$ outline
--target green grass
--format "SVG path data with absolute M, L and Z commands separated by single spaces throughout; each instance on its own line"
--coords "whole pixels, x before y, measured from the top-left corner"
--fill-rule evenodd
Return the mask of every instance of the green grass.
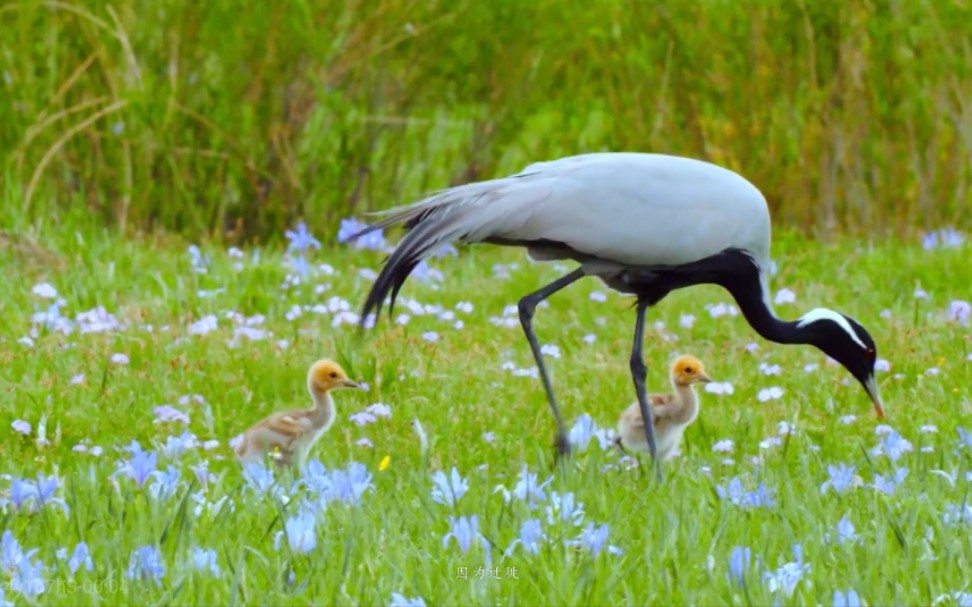
M 841 240 L 829 246 L 778 233 L 773 254 L 780 268 L 772 287 L 794 289 L 798 302 L 776 307 L 787 318 L 822 304 L 855 316 L 870 330 L 892 370 L 879 376 L 891 425 L 915 445 L 897 464 L 911 471 L 892 497 L 863 486 L 843 495 L 820 493 L 830 463 L 852 463 L 866 484 L 895 469 L 887 458 L 869 453 L 878 442 L 875 419 L 862 389 L 811 347 L 776 346 L 759 340 L 741 317 L 709 317 L 705 304 L 730 301 L 727 294 L 711 286 L 675 293 L 651 313 L 677 341 L 650 330 L 645 343 L 651 390 L 667 389 L 666 364 L 678 352 L 690 352 L 703 359 L 711 376 L 735 386 L 733 395 L 702 394 L 702 415 L 686 434 L 685 455 L 666 467 L 664 481 L 616 466 L 618 455 L 593 443 L 564 469 L 551 472 L 553 425 L 539 381 L 503 370 L 504 361 L 530 368 L 531 356 L 519 328 L 495 326 L 489 319 L 559 271 L 554 266 L 530 264 L 518 251 L 474 247 L 432 265 L 447 276 L 443 283 L 410 281 L 401 296 L 452 311 L 461 300 L 475 304 L 460 330 L 435 314 L 413 315 L 407 326 L 383 321 L 362 340 L 352 326 L 331 327 L 333 315 L 306 311 L 293 322 L 284 318 L 291 306 L 324 303 L 332 296 L 345 298 L 356 312 L 370 283 L 357 271 L 378 266 L 382 254 L 335 247 L 333 235 L 316 230 L 325 247 L 311 261 L 333 265 L 334 275 L 314 274 L 296 288 L 280 289 L 289 270 L 280 247 L 246 251 L 245 259 L 231 258 L 221 246 L 201 245 L 211 261 L 205 274 L 193 273 L 185 243 L 174 239 L 120 239 L 71 216 L 0 244 L 0 290 L 0 429 L 3 472 L 22 477 L 57 473 L 68 512 L 50 505 L 37 512 L 3 510 L 3 527 L 45 563 L 49 590 L 35 600 L 43 604 L 387 604 L 394 591 L 430 604 L 624 604 L 767 605 L 775 601 L 756 571 L 739 590 L 725 579 L 733 546 L 747 546 L 770 569 L 792 559 L 792 544 L 801 544 L 811 571 L 784 604 L 830 605 L 834 590 L 856 589 L 867 604 L 927 605 L 942 594 L 965 590 L 972 551 L 966 529 L 944 524 L 945 505 L 966 502 L 970 451 L 957 448 L 957 427 L 969 427 L 971 371 L 969 331 L 942 317 L 950 299 L 969 296 L 968 248 L 927 252 L 914 242 Z M 274 548 L 274 539 L 303 497 L 282 504 L 248 491 L 226 441 L 272 410 L 306 405 L 305 368 L 318 357 L 335 357 L 371 391 L 338 393 L 339 420 L 311 454 L 331 470 L 361 461 L 374 479 L 358 506 L 332 502 L 317 520 L 317 548 L 305 555 Z M 633 396 L 626 360 L 634 317 L 628 301 L 612 294 L 603 304 L 588 297 L 603 286 L 589 278 L 555 297 L 535 316 L 540 342 L 560 346 L 561 359 L 547 359 L 568 424 L 586 412 L 602 427 L 611 427 Z M 562 545 L 580 531 L 549 525 L 520 501 L 505 504 L 495 486 L 513 487 L 522 466 L 553 480 L 546 491 L 574 492 L 590 522 L 606 523 L 622 555 L 580 553 Z M 168 436 L 187 430 L 220 446 L 158 461 L 181 469 L 183 484 L 173 498 L 157 500 L 123 475 L 110 479 L 131 440 L 158 451 Z M 103 333 L 61 335 L 40 328 L 30 347 L 16 341 L 30 332 L 30 315 L 50 303 L 30 293 L 40 281 L 56 286 L 68 317 L 103 304 L 126 328 Z M 476 567 L 487 565 L 481 545 L 464 555 L 455 542 L 443 548 L 449 514 L 478 516 L 502 580 L 477 580 Z M 719 499 L 714 488 L 738 476 L 748 490 L 763 482 L 776 496 L 772 507 L 746 510 Z M 158 546 L 167 572 L 159 585 L 126 578 L 131 553 L 144 545 Z M 431 501 L 432 473 L 456 467 L 470 484 L 454 510 Z M 529 517 L 539 517 L 549 538 L 539 554 L 502 555 Z M 264 316 L 271 338 L 228 346 L 234 326 L 226 312 Z M 87 541 L 95 567 L 71 580 L 55 552 Z M 193 465 L 202 460 L 216 476 L 202 495 L 223 507 L 195 513 Z M 215 549 L 224 575 L 220 580 L 191 568 L 193 546 Z M 378 401 L 392 407 L 392 417 L 358 428 L 347 417 Z M 153 407 L 171 403 L 191 416 L 189 425 L 153 423 Z M 858 544 L 834 545 L 825 539 L 845 515 L 861 537 Z M 46 423 L 47 447 L 10 428 L 15 419 Z M 190 336 L 186 327 L 210 313 L 220 318 L 216 331 Z M 759 447 L 786 420 L 798 429 L 778 447 Z M 735 441 L 732 465 L 711 449 L 721 438 Z M 781 400 L 758 402 L 757 391 L 776 384 L 785 390 Z M 419 418 L 430 442 L 424 457 L 411 424 Z M 100 458 L 71 449 L 86 441 L 105 448 Z M 781 376 L 765 376 L 757 368 L 761 360 L 782 366 Z M 494 278 L 493 264 L 512 264 L 509 281 Z M 31 605 L 3 578 L 7 599 Z M 178 405 L 186 394 L 200 394 L 206 404 Z M 682 313 L 698 318 L 691 330 L 679 325 Z M 933 469 L 960 475 L 954 487 Z M 111 364 L 114 352 L 129 356 L 128 365 Z M 920 284 L 931 298 L 917 301 L 912 293 Z M 938 434 L 920 433 L 924 424 L 936 424 Z M 458 567 L 467 567 L 469 580 L 456 579 Z M 431 330 L 441 337 L 435 344 L 422 338 Z M 853 414 L 858 419 L 846 426 L 838 418 Z M 366 436 L 374 449 L 355 444 Z M 520 579 L 505 579 L 514 566 Z
M 196 237 L 206 232 L 234 242 L 266 239 L 300 216 L 331 222 L 364 209 L 383 208 L 431 189 L 520 170 L 529 162 L 600 150 L 665 152 L 707 159 L 739 171 L 762 188 L 779 223 L 826 236 L 845 228 L 882 233 L 970 221 L 972 131 L 966 91 L 972 87 L 972 4 L 956 2 L 710 0 L 661 4 L 622 0 L 588 3 L 446 0 L 297 0 L 269 3 L 120 0 L 11 0 L 0 6 L 0 156 L 3 180 L 16 187 L 17 206 L 40 221 L 59 210 L 77 207 L 131 232 L 161 227 Z

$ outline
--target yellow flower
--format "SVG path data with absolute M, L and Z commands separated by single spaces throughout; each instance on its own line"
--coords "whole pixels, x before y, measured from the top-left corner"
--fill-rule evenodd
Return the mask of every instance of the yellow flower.
M 390 465 L 391 460 L 390 455 L 386 455 L 381 461 L 378 467 L 379 471 L 383 471 L 387 470 Z

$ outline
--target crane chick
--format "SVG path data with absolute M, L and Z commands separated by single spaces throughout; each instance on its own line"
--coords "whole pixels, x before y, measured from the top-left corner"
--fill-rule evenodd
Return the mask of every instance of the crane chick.
M 674 393 L 649 395 L 649 403 L 654 425 L 659 462 L 678 457 L 683 431 L 698 417 L 699 407 L 698 397 L 693 387 L 695 383 L 713 381 L 706 373 L 702 363 L 696 357 L 684 355 L 677 358 L 672 364 L 670 378 Z M 618 426 L 619 436 L 616 442 L 622 449 L 627 448 L 633 451 L 648 452 L 649 448 L 645 436 L 644 423 L 637 400 L 622 413 Z
M 319 360 L 310 367 L 307 377 L 307 387 L 315 405 L 309 409 L 286 411 L 273 414 L 260 421 L 245 432 L 235 450 L 236 457 L 244 465 L 251 462 L 263 463 L 268 454 L 281 466 L 303 466 L 310 450 L 324 432 L 330 428 L 335 418 L 335 405 L 330 391 L 343 388 L 361 388 L 356 382 L 350 380 L 338 364 L 329 360 Z

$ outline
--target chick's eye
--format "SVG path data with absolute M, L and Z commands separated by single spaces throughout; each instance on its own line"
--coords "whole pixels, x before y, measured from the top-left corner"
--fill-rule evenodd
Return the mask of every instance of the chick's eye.
M 337 373 L 335 372 L 331 372 L 329 376 L 331 377 L 329 378 L 337 378 Z
M 693 368 L 691 367 L 687 367 L 685 370 L 686 373 L 691 374 L 695 372 Z

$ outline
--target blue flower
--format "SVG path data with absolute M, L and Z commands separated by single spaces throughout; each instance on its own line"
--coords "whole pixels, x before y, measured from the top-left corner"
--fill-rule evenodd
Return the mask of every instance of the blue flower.
M 741 480 L 737 477 L 733 477 L 727 484 L 725 488 L 721 485 L 716 486 L 717 495 L 723 500 L 727 500 L 736 505 L 742 504 L 745 496 L 745 491 Z
M 288 251 L 296 251 L 302 253 L 312 248 L 321 249 L 320 242 L 313 237 L 308 230 L 305 222 L 299 222 L 295 231 L 286 230 L 285 235 L 290 242 L 288 246 Z
M 191 264 L 193 272 L 201 274 L 207 272 L 206 267 L 209 261 L 209 257 L 202 254 L 198 246 L 194 245 L 189 245 L 188 250 L 191 260 Z
M 27 596 L 35 596 L 42 593 L 46 590 L 46 583 L 42 575 L 44 566 L 42 562 L 31 559 L 39 551 L 35 548 L 25 553 L 19 543 L 14 537 L 10 530 L 5 530 L 0 543 L 0 570 L 10 576 L 11 587 L 14 591 Z
M 541 484 L 538 485 L 538 481 L 537 474 L 529 472 L 527 465 L 523 465 L 519 479 L 511 495 L 518 499 L 527 501 L 531 509 L 536 507 L 536 501 L 544 501 L 546 498 L 543 488 L 553 481 L 553 477 L 549 478 Z
M 120 473 L 128 476 L 134 480 L 139 487 L 143 487 L 146 482 L 152 475 L 155 470 L 157 463 L 157 454 L 155 451 L 147 452 L 143 451 L 137 442 L 128 448 L 132 452 L 132 456 L 131 460 L 125 463 L 119 470 L 112 474 L 112 478 Z
M 162 449 L 163 454 L 167 457 L 172 458 L 178 458 L 190 449 L 197 447 L 199 442 L 196 436 L 190 432 L 187 431 L 178 436 L 168 436 L 165 444 Z
M 767 490 L 765 483 L 760 482 L 755 491 L 746 494 L 745 505 L 756 508 L 763 507 L 771 507 L 774 502 L 772 490 Z
M 218 562 L 217 553 L 212 549 L 205 549 L 198 547 L 192 548 L 193 565 L 196 570 L 204 571 L 208 570 L 211 575 L 216 578 L 221 578 L 221 570 Z
M 534 554 L 539 553 L 541 544 L 546 538 L 539 520 L 535 519 L 529 519 L 521 525 L 519 538 L 513 541 L 505 553 L 505 557 L 511 555 L 517 545 L 521 545 L 527 553 Z
M 38 551 L 36 549 L 25 554 L 20 544 L 14 537 L 9 529 L 4 531 L 0 540 L 0 564 L 2 564 L 2 569 L 10 570 L 16 567 L 24 558 L 29 558 Z
M 836 532 L 835 541 L 839 544 L 847 542 L 855 542 L 860 538 L 856 532 L 853 524 L 849 521 L 845 515 L 836 525 Z
M 208 470 L 208 460 L 202 460 L 201 462 L 195 465 L 191 465 L 190 468 L 194 474 L 196 479 L 202 488 L 204 490 L 208 488 L 209 481 L 215 477 Z
M 893 477 L 889 477 L 886 479 L 883 475 L 875 474 L 874 488 L 888 495 L 893 495 L 896 487 L 902 483 L 910 471 L 906 468 L 898 468 Z
M 426 607 L 426 604 L 423 598 L 419 597 L 412 599 L 406 597 L 399 593 L 392 593 L 389 607 Z
M 912 444 L 895 431 L 891 430 L 884 437 L 881 443 L 872 450 L 873 455 L 886 455 L 892 462 L 896 462 L 904 453 L 911 452 L 913 448 Z
M 960 506 L 953 504 L 947 504 L 945 507 L 944 522 L 948 525 L 955 525 L 972 523 L 972 507 L 968 504 L 963 504 Z
M 963 428 L 958 428 L 957 430 L 959 434 L 960 440 L 960 447 L 972 449 L 972 431 L 967 430 Z
M 273 488 L 275 494 L 280 488 L 275 482 L 273 471 L 267 468 L 260 463 L 251 461 L 245 464 L 243 474 L 245 480 L 249 488 L 261 494 L 265 494 Z
M 309 271 L 309 266 L 307 262 L 303 256 L 297 256 L 292 259 L 292 266 L 295 272 L 301 276 L 306 276 Z
M 730 581 L 734 582 L 738 587 L 742 588 L 744 584 L 744 578 L 750 567 L 752 555 L 752 550 L 748 547 L 734 546 L 730 554 L 728 567 Z
M 354 244 L 355 248 L 362 249 L 367 249 L 379 251 L 384 250 L 385 246 L 385 240 L 383 235 L 383 231 L 379 229 L 364 236 L 356 240 Z M 337 237 L 338 243 L 344 243 L 353 235 L 367 228 L 369 225 L 358 221 L 354 218 L 342 219 L 340 225 Z
M 954 600 L 957 607 L 972 607 L 972 593 L 957 591 L 948 595 L 948 594 L 937 597 L 931 604 L 936 605 L 944 601 L 949 597 Z
M 356 505 L 361 504 L 361 498 L 365 491 L 372 488 L 372 476 L 367 470 L 366 465 L 356 462 L 350 462 L 347 471 L 337 470 L 331 473 L 331 487 L 326 497 L 348 503 Z
M 315 459 L 307 462 L 300 483 L 308 489 L 319 494 L 329 494 L 332 489 L 332 485 L 330 473 L 322 464 L 319 460 Z
M 593 556 L 597 556 L 605 546 L 609 532 L 609 525 L 603 524 L 599 527 L 595 527 L 595 523 L 591 522 L 584 529 L 578 539 L 568 542 L 567 546 L 578 546 L 586 548 L 590 551 Z M 608 544 L 606 548 L 608 553 L 618 555 L 623 553 L 618 547 Z
M 468 552 L 474 540 L 478 538 L 479 534 L 478 527 L 478 518 L 475 514 L 468 518 L 464 516 L 458 519 L 450 515 L 449 517 L 451 529 L 443 538 L 443 546 L 448 547 L 450 539 L 454 538 L 459 545 L 464 554 Z
M 469 486 L 468 481 L 462 478 L 456 468 L 452 467 L 449 477 L 441 470 L 438 470 L 433 477 L 434 488 L 431 493 L 431 499 L 437 503 L 452 507 L 468 490 Z
M 846 594 L 839 590 L 835 590 L 834 594 L 833 603 L 833 607 L 861 607 L 862 604 L 856 591 L 852 589 L 849 589 Z
M 0 607 L 15 607 L 13 603 L 7 600 L 6 599 L 4 588 L 0 585 Z
M 91 557 L 90 557 L 88 548 L 85 542 L 82 541 L 77 544 L 71 557 L 68 563 L 69 571 L 73 577 L 83 565 L 87 571 L 91 571 L 93 568 L 93 562 Z
M 468 518 L 464 516 L 459 518 L 450 515 L 449 518 L 451 529 L 443 538 L 443 546 L 448 547 L 451 539 L 455 539 L 463 554 L 467 554 L 474 541 L 480 540 L 486 553 L 486 558 L 487 562 L 491 562 L 491 547 L 489 543 L 479 531 L 479 524 L 477 515 L 473 515 Z
M 955 248 L 960 246 L 964 243 L 965 239 L 964 235 L 952 227 L 928 233 L 923 237 L 922 242 L 923 247 L 927 250 L 931 250 L 937 248 Z
M 30 481 L 17 478 L 11 479 L 10 497 L 10 501 L 17 510 L 21 510 L 29 501 L 37 498 L 37 487 Z
M 764 572 L 763 576 L 767 583 L 769 592 L 781 592 L 787 597 L 791 597 L 797 585 L 804 575 L 810 573 L 810 565 L 802 561 L 802 547 L 798 544 L 794 544 L 793 549 L 795 557 L 795 561 L 786 563 L 779 568 L 774 572 Z
M 165 575 L 165 569 L 161 559 L 161 554 L 157 547 L 151 545 L 147 545 L 137 549 L 132 553 L 128 569 L 126 573 L 127 577 L 131 579 L 146 580 L 150 579 L 158 585 L 161 585 L 161 580 Z
M 44 564 L 40 561 L 32 561 L 30 558 L 26 557 L 19 562 L 11 580 L 11 587 L 14 591 L 26 596 L 35 596 L 43 593 L 46 589 L 46 582 L 43 576 Z
M 553 524 L 558 521 L 569 523 L 575 526 L 582 525 L 585 514 L 583 508 L 583 504 L 577 502 L 575 496 L 572 492 L 561 495 L 554 491 L 551 495 L 549 505 L 545 508 L 547 516 L 548 523 Z
M 179 489 L 181 482 L 181 470 L 169 464 L 165 472 L 159 471 L 152 472 L 152 475 L 155 481 L 149 488 L 149 492 L 152 497 L 156 499 L 167 499 L 175 495 Z
M 568 439 L 571 445 L 575 446 L 579 451 L 585 451 L 596 430 L 596 427 L 591 416 L 587 414 L 580 415 L 571 428 L 568 433 Z
M 313 550 L 317 544 L 317 540 L 315 531 L 316 521 L 313 513 L 305 510 L 287 520 L 285 524 L 285 534 L 291 550 L 298 553 L 307 553 Z M 279 545 L 283 532 L 278 532 L 275 539 L 275 547 L 279 550 Z
M 771 507 L 774 503 L 772 490 L 767 490 L 764 483 L 760 483 L 755 491 L 747 492 L 744 489 L 741 481 L 737 476 L 730 480 L 725 488 L 720 485 L 715 486 L 717 494 L 721 499 L 726 500 L 737 506 L 754 508 L 765 507 Z
M 836 493 L 843 493 L 856 486 L 860 483 L 860 479 L 855 475 L 855 466 L 851 465 L 849 466 L 842 462 L 836 466 L 830 465 L 827 467 L 830 478 L 821 485 L 820 489 L 822 493 L 826 493 L 829 489 L 833 489 Z

